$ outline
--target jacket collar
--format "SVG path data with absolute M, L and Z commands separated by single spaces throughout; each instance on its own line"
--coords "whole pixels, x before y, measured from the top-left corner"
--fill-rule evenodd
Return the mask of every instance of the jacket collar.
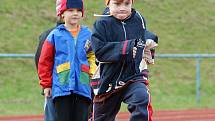
M 60 30 L 67 30 L 64 24 L 63 23 L 58 26 L 56 27 Z M 84 26 L 80 26 L 80 31 L 83 27 Z

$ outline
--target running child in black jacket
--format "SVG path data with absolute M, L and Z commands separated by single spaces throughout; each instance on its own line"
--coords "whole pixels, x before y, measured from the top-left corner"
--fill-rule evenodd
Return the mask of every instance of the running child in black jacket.
M 156 47 L 157 38 L 155 35 L 147 31 L 146 28 L 144 18 L 134 9 L 132 9 L 133 0 L 106 0 L 106 4 L 108 5 L 110 12 L 110 16 L 106 16 L 102 17 L 95 22 L 91 39 L 92 47 L 94 51 L 100 67 L 99 74 L 99 80 L 94 80 L 91 84 L 94 88 L 95 93 L 94 104 L 94 117 L 95 121 L 114 121 L 117 114 L 120 108 L 122 102 L 128 104 L 128 110 L 131 114 L 130 121 L 152 121 L 152 110 L 149 90 L 148 87 L 148 78 L 147 63 L 153 63 L 147 55 L 149 55 L 150 49 Z M 146 55 L 144 54 L 146 49 L 147 51 Z

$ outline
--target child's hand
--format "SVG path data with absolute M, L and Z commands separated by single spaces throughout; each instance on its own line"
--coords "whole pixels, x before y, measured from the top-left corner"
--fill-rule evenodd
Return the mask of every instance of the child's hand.
M 136 47 L 133 47 L 133 58 L 135 58 L 137 49 Z
M 52 89 L 50 88 L 45 88 L 44 91 L 44 96 L 47 97 L 51 97 L 52 93 Z

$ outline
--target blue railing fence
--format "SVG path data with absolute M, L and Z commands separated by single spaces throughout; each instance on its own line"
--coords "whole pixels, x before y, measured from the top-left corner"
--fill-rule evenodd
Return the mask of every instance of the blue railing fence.
M 156 58 L 192 58 L 196 59 L 196 102 L 199 103 L 201 98 L 200 99 L 200 95 L 201 79 L 200 75 L 201 69 L 200 70 L 201 63 L 201 59 L 206 58 L 215 58 L 215 54 L 156 54 Z M 0 58 L 34 58 L 34 54 L 0 54 Z
M 200 95 L 201 79 L 200 74 L 201 70 L 200 66 L 201 68 L 201 59 L 204 58 L 215 58 L 215 54 L 159 54 L 155 57 L 162 58 L 192 58 L 196 59 L 196 102 L 199 103 L 200 101 L 200 97 L 201 99 Z

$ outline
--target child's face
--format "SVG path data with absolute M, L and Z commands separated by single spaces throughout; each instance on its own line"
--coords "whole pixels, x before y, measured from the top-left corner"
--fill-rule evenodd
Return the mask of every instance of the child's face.
M 127 18 L 131 13 L 132 4 L 132 0 L 120 0 L 122 1 L 116 0 L 110 0 L 109 6 L 108 4 L 110 10 L 110 14 L 114 16 L 116 18 L 120 20 L 123 20 Z
M 63 18 L 65 22 L 65 24 L 76 25 L 77 25 L 82 17 L 82 11 L 78 9 L 69 9 L 65 11 L 64 12 L 62 15 Z

